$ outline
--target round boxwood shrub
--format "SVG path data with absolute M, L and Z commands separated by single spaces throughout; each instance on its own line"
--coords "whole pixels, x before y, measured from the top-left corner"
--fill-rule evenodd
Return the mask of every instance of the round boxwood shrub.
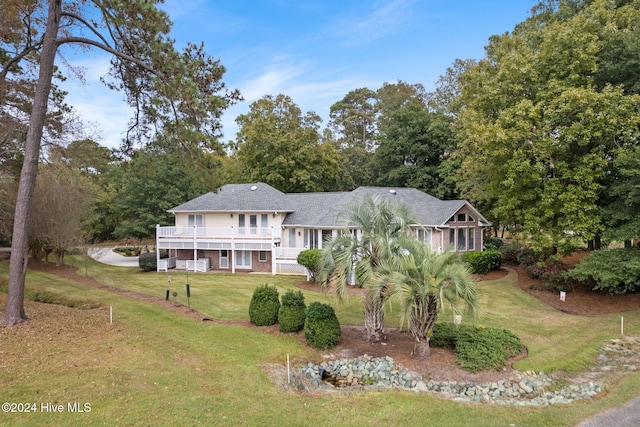
M 339 322 L 332 307 L 329 305 L 318 302 L 313 302 L 308 307 L 306 311 L 306 319 L 304 325 L 304 332 L 306 341 L 309 346 L 319 349 L 329 349 L 334 347 L 338 342 L 341 335 L 341 331 Z
M 479 274 L 485 274 L 492 270 L 498 269 L 501 267 L 502 259 L 502 254 L 494 249 L 492 250 L 487 250 L 483 252 L 468 252 L 464 253 L 463 258 L 471 267 L 474 273 Z
M 282 297 L 282 302 L 278 314 L 278 318 L 279 328 L 281 332 L 297 332 L 303 328 L 306 316 L 306 306 L 304 300 L 304 296 L 301 291 L 287 290 Z
M 317 271 L 319 262 L 322 255 L 322 250 L 317 248 L 313 248 L 302 251 L 297 257 L 297 263 L 307 268 L 309 271 L 311 277 L 311 281 L 315 281 Z
M 250 322 L 257 326 L 267 326 L 274 325 L 278 319 L 278 312 L 280 308 L 279 294 L 277 289 L 273 286 L 266 284 L 260 284 L 254 291 L 249 307 L 249 312 Z
M 139 266 L 144 272 L 155 271 L 157 270 L 157 264 L 156 253 L 151 253 L 141 254 L 138 259 L 139 263 Z
M 503 240 L 497 237 L 487 237 L 485 238 L 484 239 L 484 243 L 485 249 L 492 249 L 499 250 L 504 244 Z

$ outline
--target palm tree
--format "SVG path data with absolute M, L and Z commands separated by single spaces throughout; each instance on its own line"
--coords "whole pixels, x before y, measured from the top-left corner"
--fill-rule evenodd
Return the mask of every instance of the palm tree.
M 415 340 L 414 355 L 421 357 L 428 356 L 430 353 L 429 340 L 439 312 L 444 308 L 445 301 L 450 303 L 455 314 L 459 313 L 460 305 L 464 306 L 469 315 L 474 315 L 478 308 L 477 290 L 468 266 L 463 263 L 457 254 L 451 252 L 435 253 L 415 239 L 406 239 L 398 243 L 405 249 L 398 256 L 385 259 L 379 267 L 372 287 L 372 294 L 379 291 L 399 301 L 403 314 L 403 323 L 408 322 L 409 330 Z
M 333 240 L 325 243 L 318 270 L 318 279 L 322 286 L 333 288 L 340 299 L 345 294 L 348 286 L 356 283 L 364 289 L 364 310 L 366 337 L 367 341 L 376 342 L 384 340 L 384 306 L 386 299 L 385 288 L 379 288 L 372 292 L 372 286 L 378 267 L 383 260 L 397 255 L 399 248 L 396 243 L 401 237 L 410 235 L 411 231 L 410 224 L 416 223 L 407 206 L 385 198 L 366 195 L 361 202 L 348 205 L 339 216 L 339 221 L 344 227 Z

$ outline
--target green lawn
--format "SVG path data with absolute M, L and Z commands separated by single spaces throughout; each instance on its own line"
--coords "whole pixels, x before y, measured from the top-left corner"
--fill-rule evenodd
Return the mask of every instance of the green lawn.
M 301 345 L 296 338 L 285 335 L 274 336 L 257 330 L 195 321 L 149 304 L 37 272 L 28 273 L 27 287 L 47 290 L 78 299 L 90 299 L 106 305 L 86 312 L 57 306 L 54 312 L 30 301 L 26 311 L 34 321 L 16 327 L 0 329 L 0 385 L 2 401 L 64 404 L 71 402 L 91 403 L 89 413 L 0 413 L 0 425 L 301 425 L 318 425 L 515 426 L 570 426 L 600 411 L 626 402 L 640 391 L 640 373 L 626 376 L 599 400 L 538 409 L 457 403 L 411 392 L 392 391 L 313 396 L 283 392 L 263 371 L 264 364 L 284 364 L 288 354 L 294 362 L 322 357 L 318 353 Z M 578 370 L 592 360 L 602 342 L 619 334 L 620 315 L 584 317 L 568 315 L 549 308 L 520 290 L 512 274 L 500 280 L 480 283 L 484 311 L 474 323 L 507 328 L 519 335 L 529 350 L 529 357 L 516 365 L 520 370 Z M 296 277 L 248 275 L 189 274 L 192 293 L 191 306 L 215 319 L 248 319 L 248 304 L 254 287 L 264 282 L 276 285 L 282 292 L 293 287 Z M 185 273 L 173 273 L 170 285 L 166 275 L 106 266 L 90 261 L 87 265 L 88 275 L 103 283 L 163 297 L 167 288 L 179 292 L 178 300 L 184 299 Z M 362 309 L 354 297 L 342 305 L 322 293 L 304 292 L 307 303 L 317 300 L 333 303 L 343 324 L 361 324 Z M 640 335 L 640 311 L 625 312 L 625 332 Z M 7 262 L 0 263 L 0 277 L 7 277 Z M 114 323 L 109 325 L 109 306 L 113 307 Z M 397 322 L 397 309 L 391 316 Z

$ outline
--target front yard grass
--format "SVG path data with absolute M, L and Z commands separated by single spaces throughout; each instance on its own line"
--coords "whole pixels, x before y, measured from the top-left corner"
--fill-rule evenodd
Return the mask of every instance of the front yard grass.
M 0 328 L 0 385 L 3 401 L 47 403 L 90 402 L 90 413 L 0 413 L 0 424 L 11 425 L 198 425 L 371 425 L 390 424 L 444 426 L 572 426 L 589 416 L 632 399 L 640 388 L 640 372 L 627 375 L 600 399 L 544 408 L 462 404 L 411 392 L 391 391 L 315 396 L 283 392 L 262 370 L 264 364 L 285 362 L 288 354 L 293 362 L 321 358 L 321 355 L 287 334 L 273 335 L 242 327 L 195 321 L 162 308 L 40 272 L 29 271 L 26 286 L 79 299 L 101 302 L 104 306 L 89 311 L 27 302 L 26 311 L 33 320 L 17 327 Z M 602 342 L 619 335 L 620 314 L 592 317 L 573 316 L 553 310 L 521 291 L 511 273 L 503 279 L 480 283 L 484 310 L 474 323 L 509 329 L 520 337 L 529 350 L 529 356 L 515 366 L 522 370 L 577 370 L 591 362 Z M 261 283 L 275 284 L 284 294 L 300 277 L 189 273 L 192 307 L 216 319 L 248 320 L 248 305 L 254 288 Z M 140 273 L 135 269 L 111 267 L 89 261 L 87 275 L 105 284 L 163 297 L 168 285 L 179 293 L 178 300 L 186 303 L 184 273 L 173 273 L 170 285 L 166 274 Z M 305 291 L 306 304 L 316 300 L 333 304 L 342 324 L 362 324 L 362 309 L 355 297 L 340 306 L 331 296 Z M 639 310 L 625 313 L 625 333 L 640 334 Z M 7 278 L 7 262 L 0 263 L 0 277 Z M 109 324 L 109 306 L 113 306 L 114 324 Z M 0 306 L 3 310 L 7 296 L 0 294 Z M 391 323 L 397 322 L 397 310 L 391 314 Z

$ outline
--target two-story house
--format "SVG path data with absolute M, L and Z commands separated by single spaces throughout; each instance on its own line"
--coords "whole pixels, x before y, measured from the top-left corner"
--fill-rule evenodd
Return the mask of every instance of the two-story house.
M 416 189 L 404 188 L 362 187 L 349 192 L 297 193 L 284 193 L 264 183 L 225 185 L 216 192 L 207 193 L 170 210 L 175 216 L 175 226 L 167 227 L 157 226 L 156 248 L 169 250 L 169 258 L 158 260 L 158 271 L 173 268 L 195 271 L 222 270 L 234 273 L 240 271 L 279 274 L 305 274 L 305 269 L 296 262 L 297 255 L 303 250 L 310 248 L 322 248 L 323 242 L 335 235 L 340 227 L 337 218 L 346 205 L 356 202 L 366 194 L 374 196 L 391 198 L 410 207 L 418 221 L 413 227 L 417 237 L 436 251 L 482 251 L 483 229 L 491 224 L 466 200 L 444 201 Z

